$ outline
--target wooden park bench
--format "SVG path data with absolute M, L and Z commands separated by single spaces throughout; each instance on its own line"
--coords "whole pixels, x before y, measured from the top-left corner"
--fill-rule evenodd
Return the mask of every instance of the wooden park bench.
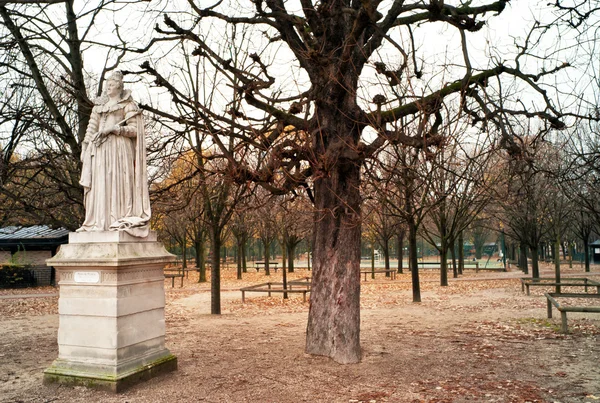
M 175 278 L 181 278 L 181 281 L 180 288 L 183 287 L 183 280 L 185 275 L 182 269 L 164 269 L 165 273 L 164 274 L 165 278 L 170 278 L 172 283 L 172 287 L 173 289 L 174 285 Z
M 567 320 L 567 313 L 570 312 L 593 313 L 600 313 L 600 298 L 600 294 L 574 293 L 545 293 L 547 300 L 547 314 L 548 318 L 552 318 L 552 305 L 561 313 L 561 333 L 568 333 Z M 594 299 L 599 302 L 596 306 L 566 306 L 560 305 L 556 298 L 571 298 Z
M 299 293 L 303 294 L 303 301 L 306 302 L 306 294 L 310 292 L 310 282 L 307 281 L 297 280 L 294 281 L 290 281 L 287 283 L 288 287 L 287 289 L 283 289 L 283 283 L 268 282 L 246 287 L 240 288 L 242 295 L 242 303 L 245 303 L 245 293 L 250 292 L 264 292 L 268 293 L 269 298 L 272 293 Z M 281 287 L 279 288 L 273 288 L 273 286 Z M 294 289 L 293 286 L 301 288 Z
M 566 278 L 562 279 L 558 283 L 555 278 L 521 278 L 522 292 L 526 291 L 526 295 L 530 295 L 530 287 L 535 286 L 542 286 L 553 287 L 559 286 L 580 287 L 584 287 L 585 292 L 588 293 L 588 287 L 596 287 L 596 292 L 600 295 L 600 283 L 586 278 Z
M 480 267 L 479 261 L 465 261 L 463 264 L 463 270 L 469 269 L 473 269 L 477 272 L 482 271 L 506 271 L 504 267 Z M 441 262 L 418 262 L 419 268 L 424 269 L 441 269 Z M 447 269 L 450 270 L 452 269 L 452 261 L 447 261 Z
M 480 265 L 480 261 L 464 261 L 463 266 L 463 270 L 465 270 L 474 269 L 476 273 L 480 271 L 486 271 L 505 272 L 506 270 L 504 266 L 494 267 L 488 267 L 486 262 L 485 261 L 483 265 Z M 451 268 L 451 261 L 448 262 L 448 267 Z
M 257 261 L 258 262 L 254 262 L 257 273 L 261 268 L 261 266 L 264 270 L 265 266 L 265 262 Z M 273 270 L 276 272 L 277 272 L 278 266 L 278 262 L 269 262 L 269 268 L 275 269 Z
M 396 278 L 397 269 L 392 269 L 388 270 L 373 270 L 361 271 L 361 274 L 364 274 L 364 280 L 367 281 L 367 276 L 371 273 L 374 277 L 374 274 L 379 273 L 390 273 L 390 276 L 391 280 L 395 280 Z

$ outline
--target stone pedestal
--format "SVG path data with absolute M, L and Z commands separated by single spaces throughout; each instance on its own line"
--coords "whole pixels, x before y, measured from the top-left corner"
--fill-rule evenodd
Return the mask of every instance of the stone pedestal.
M 119 392 L 134 383 L 151 378 L 161 372 L 170 371 L 177 369 L 177 360 L 165 346 L 165 321 L 164 314 L 165 300 L 163 267 L 169 262 L 174 261 L 175 257 L 166 251 L 153 232 L 146 238 L 135 238 L 123 232 L 85 232 L 69 234 L 69 244 L 62 245 L 59 252 L 52 258 L 47 260 L 47 264 L 55 267 L 60 288 L 59 301 L 58 357 L 44 373 L 44 383 L 56 382 L 72 384 Z

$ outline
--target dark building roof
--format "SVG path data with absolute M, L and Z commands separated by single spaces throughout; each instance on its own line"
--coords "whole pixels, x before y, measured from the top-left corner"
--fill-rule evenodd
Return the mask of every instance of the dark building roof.
M 68 238 L 69 230 L 63 228 L 53 229 L 47 226 L 40 225 L 36 226 L 24 227 L 15 226 L 0 228 L 0 249 L 12 249 L 16 247 L 22 247 L 26 249 L 34 249 L 42 247 L 54 247 L 68 242 Z

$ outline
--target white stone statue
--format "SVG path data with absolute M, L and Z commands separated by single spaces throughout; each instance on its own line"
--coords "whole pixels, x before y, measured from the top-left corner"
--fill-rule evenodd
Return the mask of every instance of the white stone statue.
M 84 189 L 85 220 L 77 232 L 94 231 L 125 231 L 131 235 L 138 237 L 148 237 L 151 212 L 148 191 L 144 124 L 141 111 L 131 97 L 131 91 L 123 89 L 123 76 L 121 72 L 115 72 L 107 79 L 105 94 L 95 101 L 83 144 L 81 159 L 83 164 L 80 182 Z

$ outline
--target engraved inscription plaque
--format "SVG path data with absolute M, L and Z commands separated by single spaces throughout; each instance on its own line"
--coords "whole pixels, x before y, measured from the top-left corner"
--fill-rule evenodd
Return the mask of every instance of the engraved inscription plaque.
M 74 275 L 74 279 L 75 283 L 98 283 L 100 280 L 100 273 L 98 272 L 75 272 Z

